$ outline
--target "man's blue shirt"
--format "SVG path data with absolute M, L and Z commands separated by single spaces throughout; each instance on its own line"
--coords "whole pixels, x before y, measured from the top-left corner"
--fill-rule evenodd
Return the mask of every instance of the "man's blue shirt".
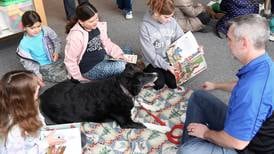
M 246 141 L 250 141 L 256 134 L 264 121 L 271 115 L 274 108 L 274 68 L 273 63 L 271 59 L 268 55 L 269 54 L 265 54 L 253 60 L 249 63 L 241 68 L 237 74 L 238 79 L 239 79 L 231 94 L 230 101 L 229 99 L 228 109 L 225 122 L 224 131 L 230 135 L 240 140 Z

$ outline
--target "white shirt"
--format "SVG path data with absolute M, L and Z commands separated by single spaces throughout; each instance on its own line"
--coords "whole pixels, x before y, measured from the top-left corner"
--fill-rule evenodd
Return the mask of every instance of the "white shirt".
M 12 127 L 7 136 L 7 139 L 5 144 L 3 140 L 4 139 L 0 139 L 0 153 L 3 154 L 42 154 L 46 153 L 48 146 L 49 146 L 46 140 L 47 139 L 41 140 L 40 138 L 39 131 L 37 137 L 28 136 L 26 137 L 22 137 L 21 132 L 21 130 L 18 125 L 16 125 Z M 45 125 L 44 118 L 40 113 L 39 117 L 40 117 L 43 124 L 44 125 Z

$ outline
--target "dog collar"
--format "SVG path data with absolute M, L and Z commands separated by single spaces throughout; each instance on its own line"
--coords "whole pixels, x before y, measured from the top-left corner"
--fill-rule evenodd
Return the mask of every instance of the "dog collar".
M 128 96 L 132 98 L 134 98 L 134 97 L 121 83 L 120 86 L 123 92 Z

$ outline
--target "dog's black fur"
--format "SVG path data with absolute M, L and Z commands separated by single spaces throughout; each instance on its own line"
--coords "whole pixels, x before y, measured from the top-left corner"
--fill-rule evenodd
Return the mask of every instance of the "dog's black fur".
M 124 72 L 120 75 L 107 80 L 85 83 L 81 83 L 69 80 L 59 83 L 45 91 L 40 97 L 40 107 L 43 114 L 44 114 L 54 122 L 58 124 L 76 122 L 103 122 L 111 120 L 115 120 L 122 128 L 144 128 L 145 126 L 140 123 L 133 122 L 131 118 L 131 110 L 134 106 L 133 97 L 139 94 L 139 93 L 145 84 L 156 81 L 157 74 L 153 73 L 145 73 L 132 64 L 127 64 Z M 124 89 L 121 88 L 122 85 Z

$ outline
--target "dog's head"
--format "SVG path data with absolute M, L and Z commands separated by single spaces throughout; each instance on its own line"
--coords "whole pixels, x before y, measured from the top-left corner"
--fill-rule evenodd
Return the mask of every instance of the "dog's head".
M 132 96 L 134 96 L 138 95 L 144 86 L 145 85 L 149 83 L 153 82 L 157 80 L 157 73 L 145 73 L 134 64 L 127 64 L 125 69 L 123 73 L 121 74 L 120 78 L 120 82 Z

